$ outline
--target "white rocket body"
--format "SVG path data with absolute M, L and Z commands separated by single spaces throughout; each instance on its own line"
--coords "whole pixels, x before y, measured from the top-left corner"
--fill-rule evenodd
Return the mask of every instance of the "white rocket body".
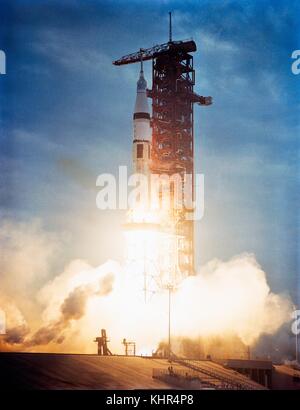
M 151 137 L 152 137 L 150 121 L 150 114 L 147 97 L 147 83 L 144 77 L 143 69 L 141 66 L 140 76 L 137 85 L 137 93 L 133 119 L 133 169 L 134 173 L 148 174 L 149 170 L 151 150 Z

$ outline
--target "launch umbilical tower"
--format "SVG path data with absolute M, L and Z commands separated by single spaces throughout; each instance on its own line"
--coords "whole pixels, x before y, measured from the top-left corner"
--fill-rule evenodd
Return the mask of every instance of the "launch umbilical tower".
M 195 194 L 194 167 L 194 120 L 193 107 L 195 103 L 206 106 L 212 104 L 212 98 L 200 96 L 194 92 L 195 78 L 195 71 L 193 65 L 193 57 L 191 53 L 196 51 L 196 45 L 193 40 L 173 41 L 172 37 L 171 16 L 169 42 L 146 49 L 141 49 L 134 53 L 125 56 L 113 62 L 114 65 L 118 66 L 152 60 L 152 89 L 147 89 L 147 96 L 152 99 L 152 116 L 151 120 L 152 134 L 150 171 L 154 174 L 180 175 L 184 184 L 187 174 L 192 175 L 191 197 L 194 201 Z M 173 226 L 178 238 L 177 255 L 176 254 L 178 267 L 183 277 L 194 274 L 194 222 L 191 216 L 191 210 L 184 207 L 179 210 L 174 210 Z

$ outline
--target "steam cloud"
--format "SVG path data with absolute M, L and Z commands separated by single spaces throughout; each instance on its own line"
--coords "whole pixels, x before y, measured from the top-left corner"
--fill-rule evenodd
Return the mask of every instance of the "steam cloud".
M 47 269 L 49 255 L 54 253 L 53 237 L 45 234 L 39 225 L 35 224 L 34 228 L 18 225 L 14 234 L 6 244 L 4 269 L 1 273 L 0 307 L 6 313 L 7 335 L 0 337 L 0 350 L 52 351 L 69 352 L 95 352 L 93 340 L 101 328 L 106 328 L 111 340 L 110 349 L 116 353 L 122 352 L 121 340 L 125 337 L 136 341 L 139 353 L 151 353 L 167 335 L 167 294 L 163 291 L 154 294 L 149 303 L 143 303 L 143 295 L 134 276 L 115 262 L 109 261 L 95 269 L 83 260 L 75 260 L 68 264 L 62 273 L 54 277 L 49 276 Z M 172 295 L 172 330 L 174 346 L 181 340 L 181 346 L 188 346 L 188 339 L 207 340 L 237 340 L 243 345 L 256 345 L 263 335 L 271 335 L 279 331 L 290 319 L 292 304 L 288 296 L 272 293 L 267 283 L 266 275 L 255 259 L 254 255 L 244 254 L 235 257 L 228 261 L 214 260 L 202 267 L 198 275 L 186 279 Z M 26 263 L 17 265 L 16 261 L 24 259 L 23 245 L 29 247 L 34 256 L 36 247 L 45 256 L 47 263 L 42 260 L 26 259 Z M 36 290 L 40 269 L 43 273 L 44 281 Z M 19 282 L 13 293 L 12 282 Z M 24 272 L 31 272 L 30 282 Z M 18 241 L 19 237 L 23 238 L 21 246 Z M 42 251 L 43 245 L 47 247 L 47 251 Z
M 95 291 L 96 284 L 91 284 L 77 287 L 72 291 L 69 294 L 63 302 L 60 309 L 60 317 L 57 321 L 53 322 L 46 326 L 39 328 L 29 341 L 26 342 L 26 346 L 46 345 L 53 341 L 60 344 L 64 341 L 65 337 L 63 333 L 70 325 L 72 321 L 77 321 L 84 316 L 87 302 L 89 298 L 96 295 L 99 296 L 103 296 L 111 292 L 113 288 L 113 282 L 114 278 L 112 274 L 108 273 L 105 277 L 100 280 L 98 286 L 100 290 Z

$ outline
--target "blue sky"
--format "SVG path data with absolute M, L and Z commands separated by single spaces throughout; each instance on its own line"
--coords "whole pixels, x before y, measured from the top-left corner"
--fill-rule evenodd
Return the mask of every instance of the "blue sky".
M 95 264 L 103 262 L 108 258 L 122 259 L 124 244 L 119 230 L 125 215 L 121 212 L 101 212 L 95 208 L 96 178 L 100 172 L 116 172 L 118 165 L 131 165 L 132 117 L 139 65 L 114 67 L 111 61 L 141 48 L 168 41 L 168 11 L 173 10 L 173 39 L 194 38 L 198 49 L 194 56 L 196 72 L 196 93 L 213 96 L 214 104 L 210 107 L 195 107 L 196 162 L 198 171 L 205 174 L 205 216 L 197 225 L 197 256 L 199 265 L 213 258 L 227 259 L 242 252 L 253 252 L 268 275 L 268 281 L 274 291 L 289 291 L 296 301 L 299 237 L 298 205 L 299 201 L 299 77 L 291 73 L 291 52 L 299 47 L 299 1 L 229 1 L 86 1 L 72 0 L 64 3 L 56 1 L 10 1 L 0 0 L 0 48 L 7 54 L 7 74 L 0 76 L 1 188 L 1 218 L 19 221 L 40 220 L 45 231 L 54 232 L 60 239 L 64 250 L 57 263 L 62 265 L 71 258 L 84 258 Z M 151 63 L 146 63 L 146 77 L 150 86 Z

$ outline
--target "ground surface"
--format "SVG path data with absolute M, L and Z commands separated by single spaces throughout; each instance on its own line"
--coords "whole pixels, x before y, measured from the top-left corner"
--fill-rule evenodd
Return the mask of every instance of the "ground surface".
M 221 365 L 210 361 L 182 361 L 178 363 L 172 363 L 172 373 L 171 377 L 168 370 L 170 364 L 167 360 L 161 359 L 136 357 L 114 356 L 101 357 L 96 355 L 29 353 L 0 353 L 0 390 L 39 389 L 101 389 L 105 390 L 110 389 L 156 389 L 181 388 L 226 388 L 259 389 L 263 387 L 232 370 L 225 368 Z M 153 372 L 165 375 L 159 379 L 152 377 Z M 192 387 L 189 383 L 196 382 L 196 386 Z M 182 380 L 189 385 L 182 385 Z
M 122 357 L 118 356 L 108 357 L 101 357 L 94 355 L 82 355 L 19 353 L 0 353 L 0 375 L 1 389 L 119 389 L 141 389 L 145 388 L 156 389 L 162 389 L 172 387 L 158 380 L 152 378 L 152 368 L 167 368 L 169 363 L 165 360 L 159 360 L 134 357 Z
M 275 367 L 274 365 L 275 370 L 273 380 L 273 388 L 275 389 L 296 390 L 300 390 L 300 370 L 294 369 L 290 366 L 284 365 L 279 365 L 281 366 L 276 365 Z

